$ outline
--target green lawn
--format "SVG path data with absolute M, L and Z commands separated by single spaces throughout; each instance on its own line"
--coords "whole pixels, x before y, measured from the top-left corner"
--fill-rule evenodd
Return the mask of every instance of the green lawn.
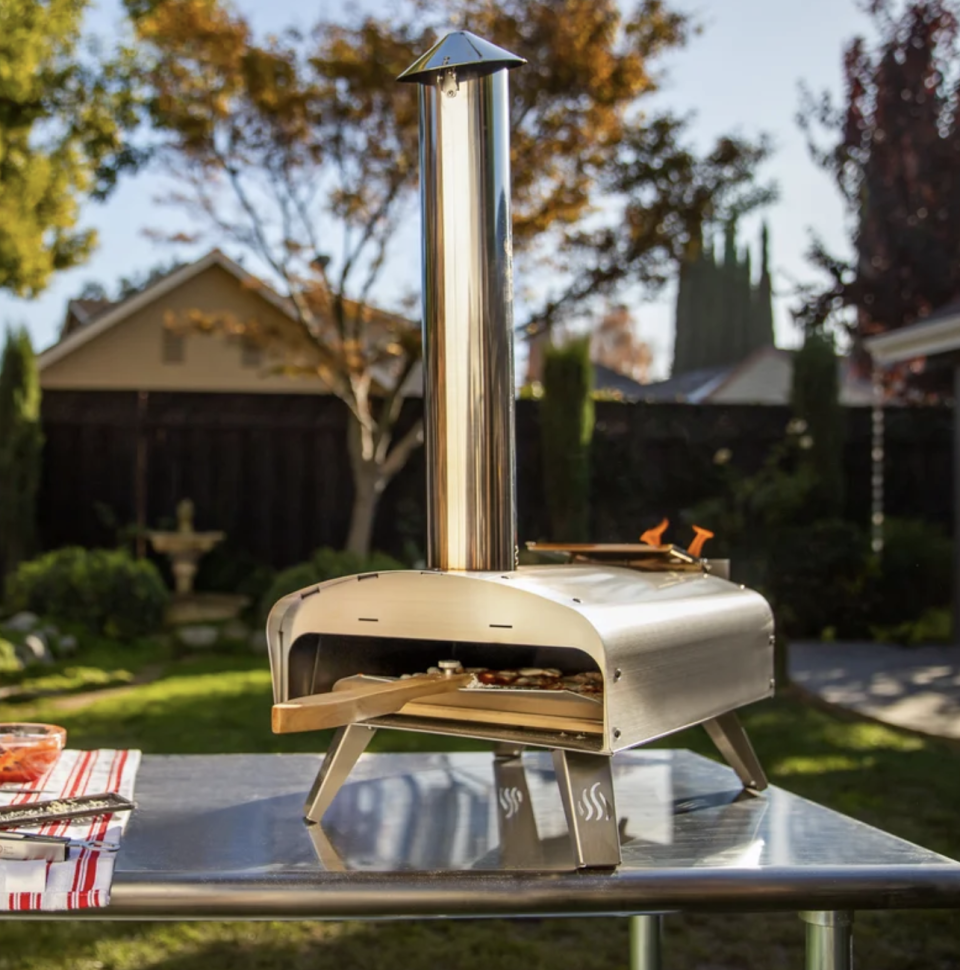
M 626 920 L 569 919 L 396 923 L 29 924 L 0 922 L 0 970 L 131 970 L 148 967 L 157 970 L 313 970 L 471 968 L 515 970 L 596 970 L 628 966 Z M 788 697 L 755 706 L 744 717 L 763 762 L 775 783 L 955 858 L 960 856 L 960 748 L 847 718 L 838 718 Z M 204 656 L 186 663 L 171 664 L 162 679 L 75 710 L 56 710 L 49 701 L 4 708 L 4 717 L 53 719 L 69 728 L 71 746 L 134 745 L 149 753 L 313 751 L 324 746 L 316 734 L 276 738 L 269 733 L 270 679 L 262 658 Z M 803 927 L 794 915 L 776 916 L 671 917 L 667 922 L 666 963 L 677 970 L 754 970 L 803 966 Z M 855 949 L 858 965 L 876 970 L 953 970 L 960 966 L 960 913 L 858 914 Z M 375 742 L 381 751 L 454 747 L 453 739 L 381 731 Z M 692 731 L 669 743 L 712 754 L 701 731 Z

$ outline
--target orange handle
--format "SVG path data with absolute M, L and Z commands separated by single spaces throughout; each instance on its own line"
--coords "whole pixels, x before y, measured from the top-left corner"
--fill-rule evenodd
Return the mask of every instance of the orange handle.
M 695 537 L 689 546 L 687 551 L 693 556 L 699 558 L 701 555 L 703 545 L 709 539 L 714 537 L 714 533 L 704 528 L 694 525 L 693 528 L 695 533 Z
M 657 547 L 663 546 L 662 537 L 669 525 L 669 520 L 665 517 L 657 527 L 646 530 L 640 537 L 640 542 Z

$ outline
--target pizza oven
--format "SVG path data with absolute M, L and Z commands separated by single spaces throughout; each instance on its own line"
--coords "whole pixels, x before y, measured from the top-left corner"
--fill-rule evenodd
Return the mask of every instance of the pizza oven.
M 551 748 L 577 866 L 615 866 L 621 858 L 610 758 L 613 754 L 702 722 L 747 789 L 758 792 L 767 782 L 733 711 L 773 691 L 773 618 L 762 596 L 727 580 L 725 566 L 659 543 L 539 547 L 562 563 L 518 567 L 515 522 L 514 401 L 508 71 L 524 61 L 464 31 L 448 35 L 400 76 L 419 85 L 422 234 L 424 418 L 428 489 L 427 569 L 363 574 L 318 584 L 280 599 L 270 614 L 267 631 L 274 692 L 273 727 L 279 733 L 336 727 L 337 731 L 305 807 L 307 820 L 317 823 L 377 729 L 401 729 L 491 740 L 499 762 L 514 760 L 526 746 Z

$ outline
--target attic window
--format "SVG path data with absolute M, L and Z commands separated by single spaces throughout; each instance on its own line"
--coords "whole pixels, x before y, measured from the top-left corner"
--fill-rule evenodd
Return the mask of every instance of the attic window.
M 180 364 L 185 362 L 185 336 L 177 333 L 169 329 L 165 328 L 163 331 L 162 354 L 163 363 L 168 364 Z
M 259 368 L 262 364 L 262 352 L 260 346 L 249 340 L 243 340 L 241 343 L 241 363 L 242 367 L 252 369 Z

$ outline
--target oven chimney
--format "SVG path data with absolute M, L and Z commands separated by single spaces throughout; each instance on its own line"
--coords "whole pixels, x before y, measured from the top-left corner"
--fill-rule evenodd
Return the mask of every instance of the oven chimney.
M 427 480 L 427 562 L 429 569 L 509 571 L 516 567 L 512 240 L 510 176 L 508 70 L 526 61 L 463 30 L 447 35 L 406 70 L 398 80 L 419 83 L 422 238 L 424 411 Z

